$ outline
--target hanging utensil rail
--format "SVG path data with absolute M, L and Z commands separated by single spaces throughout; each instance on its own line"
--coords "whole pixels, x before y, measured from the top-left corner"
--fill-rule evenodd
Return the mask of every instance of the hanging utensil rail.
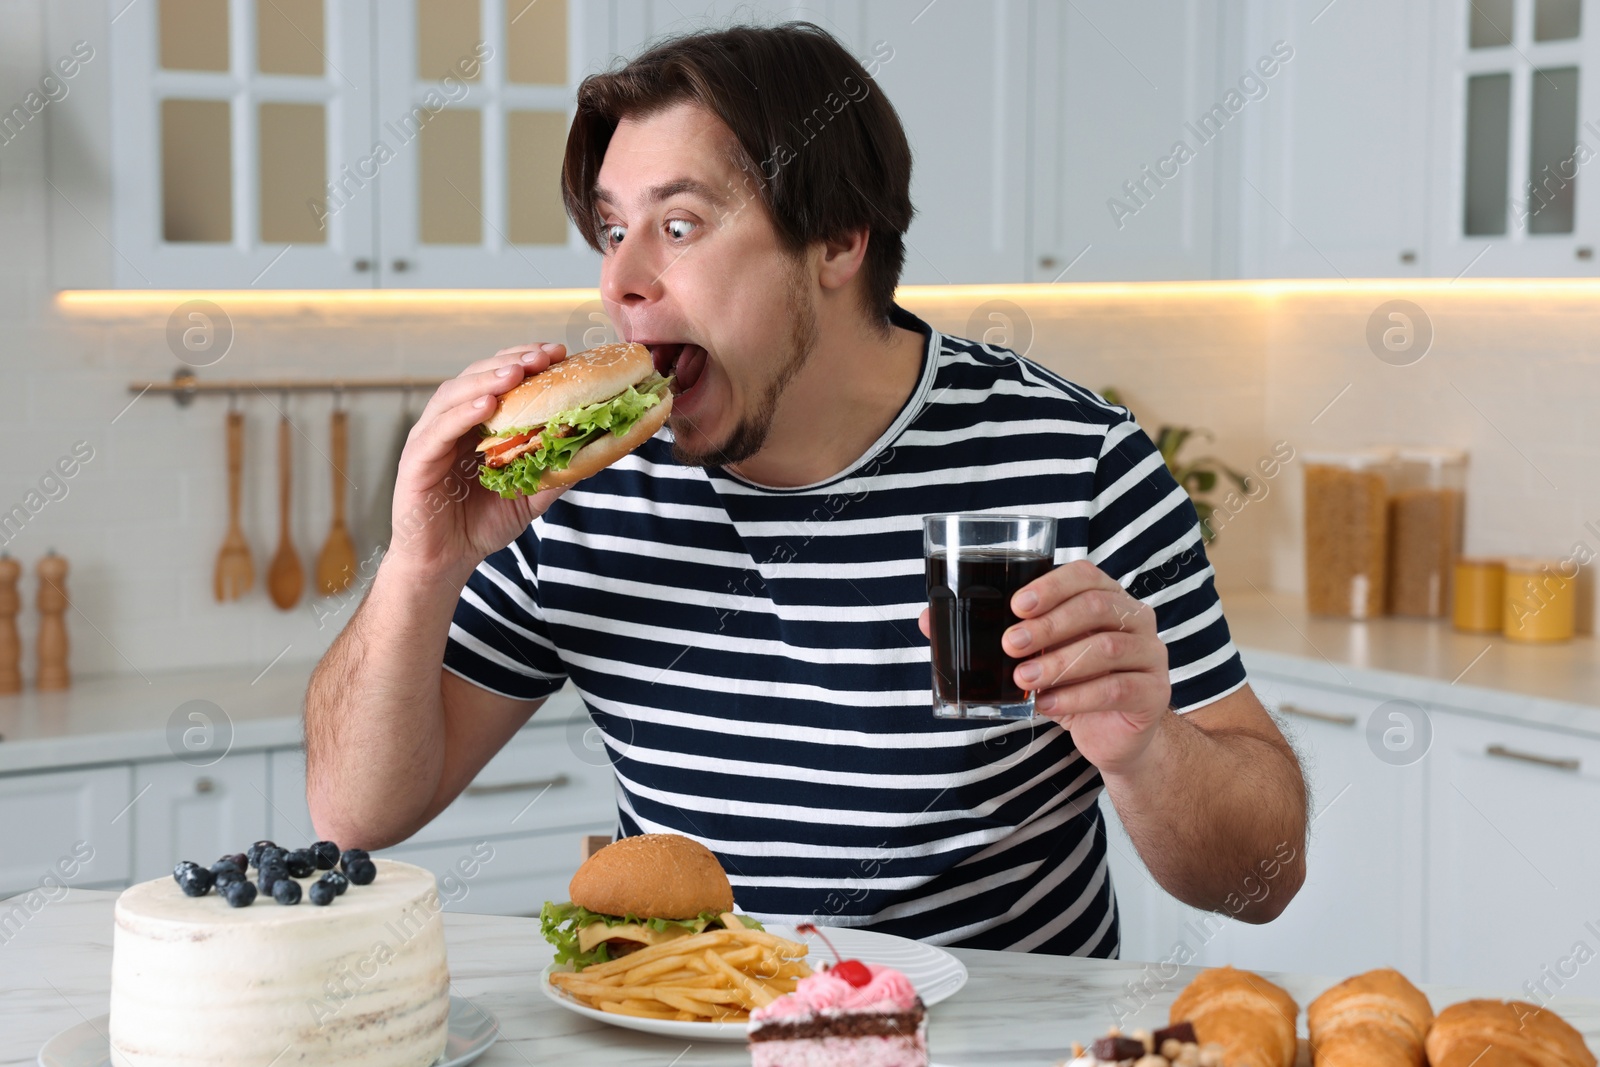
M 313 392 L 336 393 L 363 391 L 431 391 L 441 385 L 442 379 L 423 377 L 391 377 L 312 379 L 299 378 L 260 380 L 225 380 L 203 381 L 191 372 L 180 371 L 169 381 L 134 381 L 129 384 L 129 392 L 141 395 L 146 392 L 170 394 L 180 406 L 186 406 L 200 395 L 223 395 L 235 397 L 253 392 L 264 394 L 301 393 Z

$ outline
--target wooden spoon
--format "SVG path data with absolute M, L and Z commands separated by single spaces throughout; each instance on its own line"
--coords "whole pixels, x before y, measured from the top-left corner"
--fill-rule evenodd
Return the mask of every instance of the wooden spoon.
M 346 412 L 335 409 L 332 414 L 331 428 L 333 511 L 332 525 L 316 564 L 317 584 L 322 595 L 331 595 L 347 588 L 354 578 L 357 565 L 356 550 L 345 523 L 345 469 L 347 465 L 348 420 Z
M 222 539 L 222 548 L 216 555 L 216 569 L 210 579 L 219 602 L 243 597 L 256 582 L 256 562 L 250 556 L 250 542 L 245 541 L 245 527 L 238 525 L 238 506 L 245 468 L 245 413 L 230 410 L 227 414 L 227 534 Z
M 286 611 L 292 609 L 298 601 L 304 581 L 304 573 L 290 536 L 291 454 L 290 423 L 285 413 L 280 420 L 278 447 L 279 455 L 280 524 L 278 549 L 270 565 L 267 577 L 269 594 L 276 607 Z
M 224 541 L 217 556 L 214 572 L 214 593 L 217 601 L 237 600 L 250 591 L 253 585 L 253 559 L 240 522 L 243 451 L 243 412 L 230 411 L 227 416 L 226 428 L 229 507 L 229 523 Z

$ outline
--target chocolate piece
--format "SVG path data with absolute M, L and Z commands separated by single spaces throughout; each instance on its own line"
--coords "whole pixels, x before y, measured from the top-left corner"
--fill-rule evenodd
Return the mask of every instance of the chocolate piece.
M 1166 1040 L 1175 1040 L 1181 1043 L 1199 1043 L 1192 1025 L 1189 1021 L 1182 1021 L 1166 1028 L 1155 1031 L 1153 1038 L 1155 1048 L 1160 1049 Z
M 1125 1060 L 1135 1060 L 1147 1054 L 1145 1045 L 1142 1041 L 1120 1036 L 1108 1036 L 1096 1040 L 1091 1047 L 1091 1054 L 1098 1060 L 1110 1062 Z

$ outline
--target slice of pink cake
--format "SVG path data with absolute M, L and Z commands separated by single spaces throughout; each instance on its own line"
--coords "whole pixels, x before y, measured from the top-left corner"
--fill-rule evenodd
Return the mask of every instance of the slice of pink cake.
M 926 1009 L 906 975 L 894 969 L 852 960 L 817 971 L 800 981 L 796 990 L 751 1013 L 748 1035 L 753 1067 L 927 1067 Z

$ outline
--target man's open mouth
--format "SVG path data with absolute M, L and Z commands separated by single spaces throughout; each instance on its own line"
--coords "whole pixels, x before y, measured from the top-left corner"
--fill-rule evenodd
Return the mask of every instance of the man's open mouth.
M 703 373 L 707 364 L 708 354 L 702 346 L 686 342 L 641 342 L 646 344 L 651 353 L 655 369 L 661 375 L 674 377 L 673 393 L 685 393 L 693 389 Z

